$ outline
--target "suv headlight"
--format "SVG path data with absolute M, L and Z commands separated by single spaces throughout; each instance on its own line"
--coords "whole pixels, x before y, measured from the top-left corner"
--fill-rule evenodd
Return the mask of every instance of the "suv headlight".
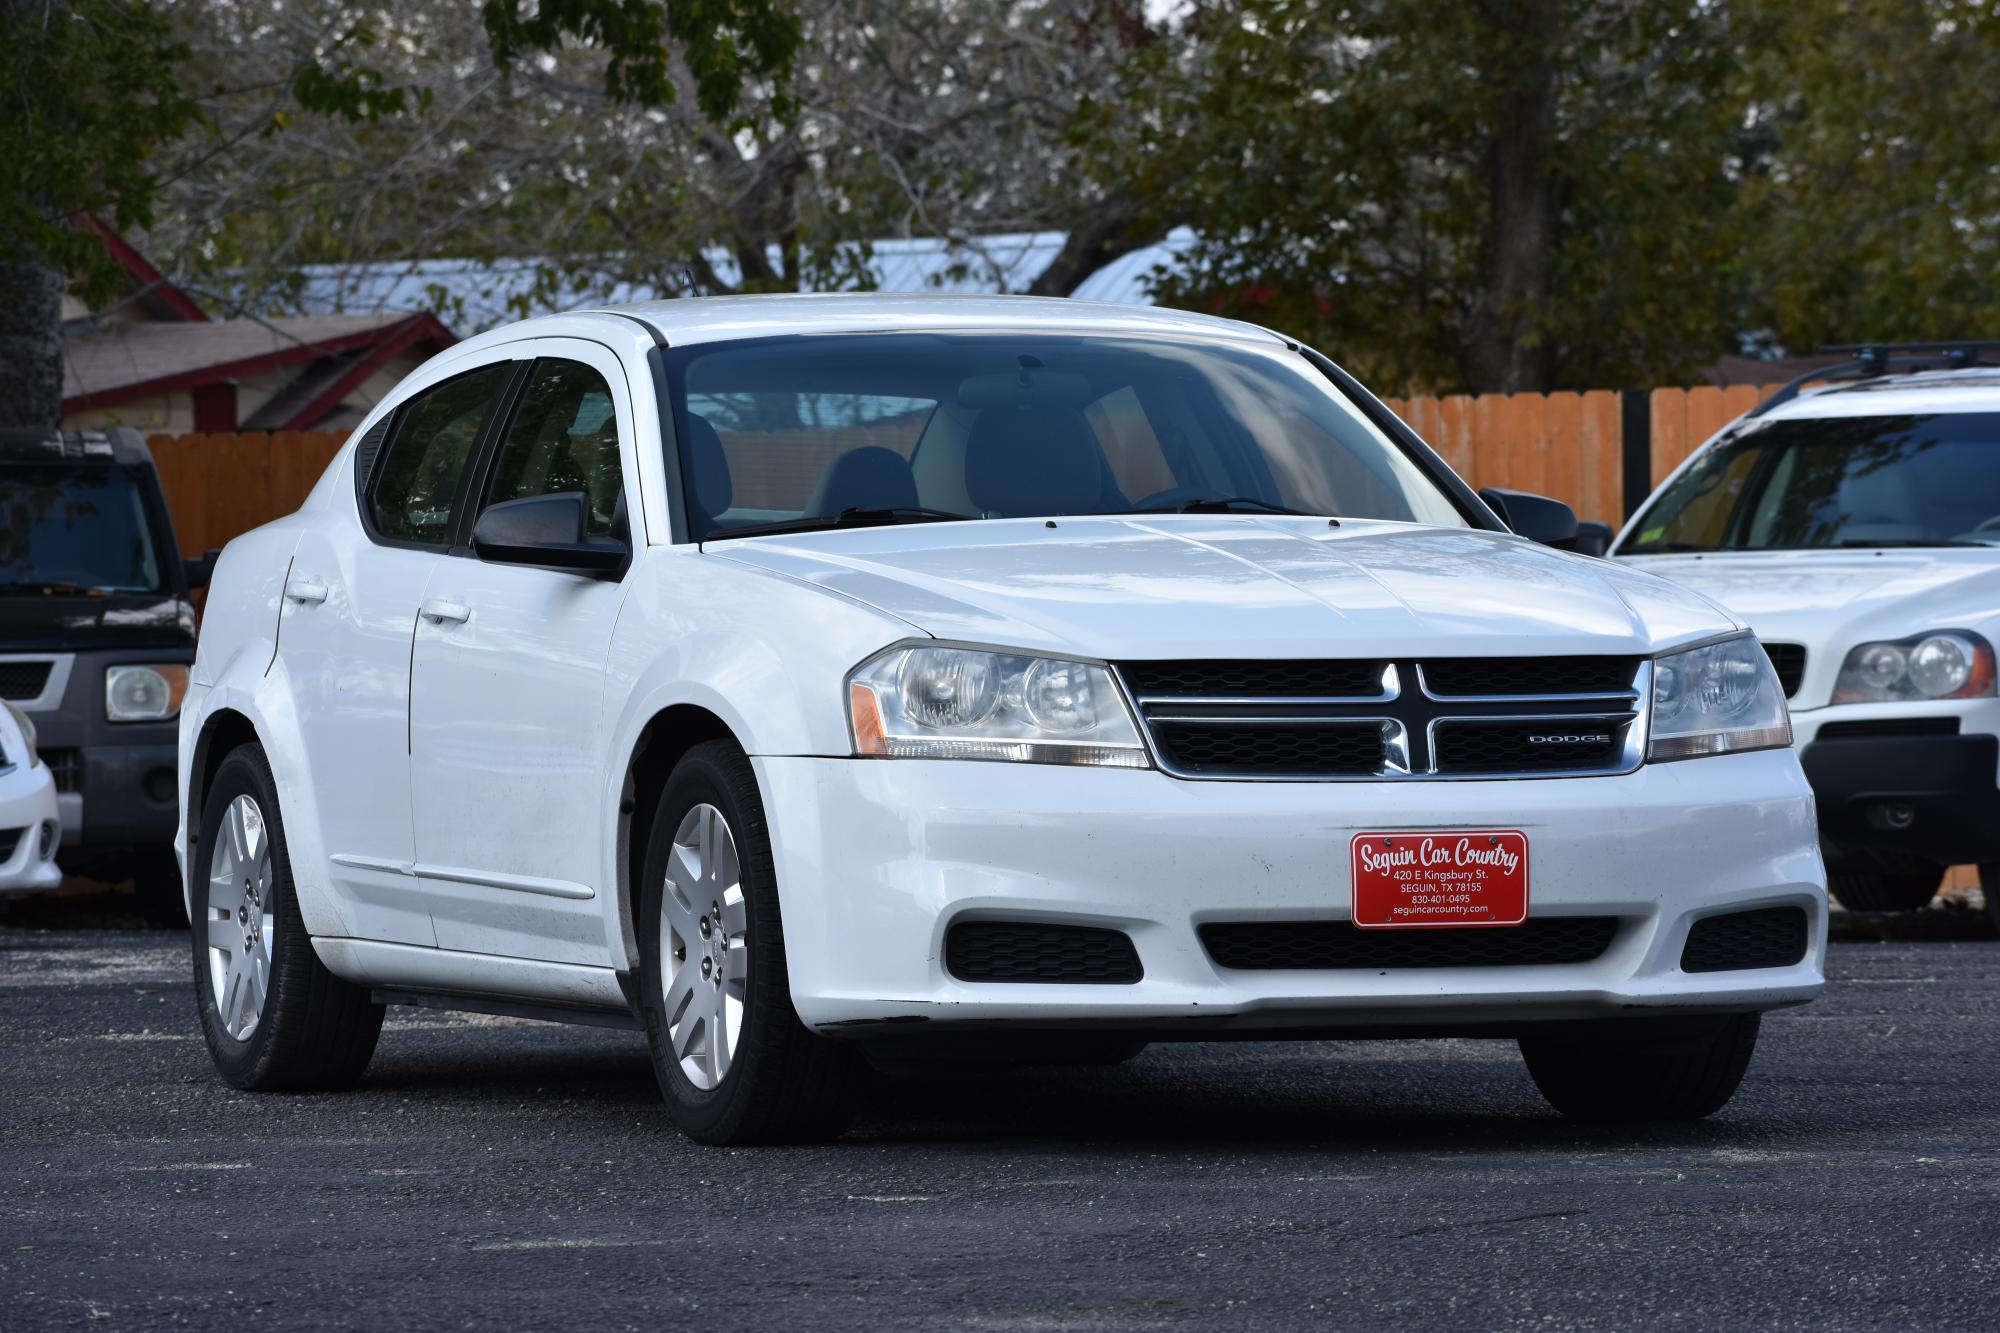
M 963 759 L 1143 768 L 1151 765 L 1118 686 L 1106 667 L 1061 659 L 954 647 L 922 645 L 890 649 L 859 666 L 848 680 L 848 700 L 856 754 L 870 757 Z
M 109 720 L 115 722 L 168 719 L 177 714 L 185 694 L 188 680 L 188 668 L 183 665 L 121 665 L 107 668 L 105 679 L 106 714 Z
M 0 700 L 0 706 L 10 716 L 21 733 L 26 751 L 25 767 L 31 769 L 35 766 L 38 760 L 38 737 L 37 732 L 29 716 L 21 709 L 10 702 Z M 0 763 L 4 763 L 4 755 L 0 755 Z
M 1837 680 L 1831 702 L 1835 704 L 1934 700 L 1995 695 L 1995 657 L 1993 647 L 1981 636 L 1965 631 L 1946 630 L 1900 640 L 1864 643 L 1849 651 Z
M 1761 645 L 1753 636 L 1745 635 L 1659 657 L 1655 659 L 1649 759 L 1658 761 L 1790 746 L 1793 741 L 1788 710 L 1779 680 Z

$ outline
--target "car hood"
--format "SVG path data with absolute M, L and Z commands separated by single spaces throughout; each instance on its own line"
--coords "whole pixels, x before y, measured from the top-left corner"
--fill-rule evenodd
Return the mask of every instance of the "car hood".
M 1193 515 L 918 524 L 710 542 L 706 552 L 806 582 L 889 613 L 936 637 L 1105 658 L 1641 654 L 1740 626 L 1699 595 L 1613 563 L 1559 553 L 1507 534 L 1368 521 Z
M 98 596 L 22 594 L 0 596 L 0 652 L 167 647 L 193 648 L 197 626 L 192 606 L 180 598 L 155 594 L 113 594 Z
M 1702 592 L 1743 618 L 1767 641 L 1803 643 L 1810 649 L 1843 653 L 1857 643 L 1875 639 L 1898 639 L 1934 628 L 1970 628 L 2000 615 L 2000 548 L 1739 552 L 1630 558 L 1630 565 Z

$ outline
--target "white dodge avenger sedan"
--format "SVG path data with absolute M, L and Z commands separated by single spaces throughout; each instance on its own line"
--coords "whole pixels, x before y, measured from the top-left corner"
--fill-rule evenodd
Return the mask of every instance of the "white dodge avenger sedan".
M 1745 1073 L 1763 1012 L 1819 993 L 1827 901 L 1813 813 L 1775 673 L 1745 626 L 1705 598 L 1635 570 L 1550 549 L 1575 531 L 1564 506 L 1515 492 L 1474 493 L 1373 397 L 1322 356 L 1258 327 L 1162 311 L 1031 300 L 838 296 L 676 301 L 529 320 L 463 342 L 414 373 L 362 424 L 298 512 L 232 542 L 217 568 L 181 723 L 182 831 L 202 1029 L 222 1075 L 241 1088 L 329 1087 L 361 1076 L 390 1002 L 644 1028 L 674 1121 L 704 1143 L 830 1135 L 861 1070 L 951 1058 L 1111 1062 L 1156 1039 L 1459 1036 L 1517 1039 L 1537 1085 L 1562 1112 L 1601 1119 L 1687 1119 L 1719 1109 Z

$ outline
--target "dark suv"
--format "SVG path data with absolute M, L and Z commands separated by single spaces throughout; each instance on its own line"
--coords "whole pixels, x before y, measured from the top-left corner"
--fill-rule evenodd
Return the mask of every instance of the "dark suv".
M 65 871 L 108 881 L 134 880 L 147 916 L 185 921 L 172 847 L 176 815 L 177 717 L 196 645 L 196 615 L 189 591 L 205 582 L 213 555 L 183 562 L 150 452 L 137 431 L 117 428 L 84 432 L 0 431 L 0 695 L 30 715 L 57 784 L 63 834 L 59 860 Z

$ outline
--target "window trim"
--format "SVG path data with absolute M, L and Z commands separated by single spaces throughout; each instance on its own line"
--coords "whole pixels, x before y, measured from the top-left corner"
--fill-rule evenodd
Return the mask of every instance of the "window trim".
M 467 367 L 423 387 L 397 403 L 386 418 L 387 430 L 371 461 L 367 477 L 358 478 L 355 493 L 356 511 L 364 534 L 377 546 L 442 554 L 458 554 L 458 536 L 467 502 L 472 474 L 481 470 L 489 441 L 503 410 L 510 411 L 523 381 L 523 366 L 532 364 L 532 358 L 496 357 Z M 512 366 L 512 371 L 490 402 L 472 441 L 454 493 L 452 517 L 444 542 L 427 542 L 391 537 L 379 530 L 373 511 L 373 490 L 382 467 L 398 439 L 411 405 L 436 391 L 469 376 L 501 366 Z

